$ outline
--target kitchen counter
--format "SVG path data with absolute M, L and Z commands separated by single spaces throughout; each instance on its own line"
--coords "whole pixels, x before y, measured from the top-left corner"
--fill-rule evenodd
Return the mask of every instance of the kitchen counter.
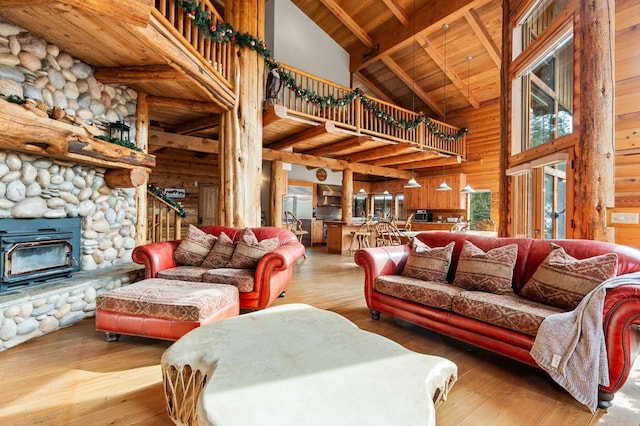
M 327 228 L 327 251 L 330 253 L 343 254 L 348 255 L 352 254 L 351 249 L 354 251 L 358 249 L 357 241 L 353 241 L 353 247 L 351 247 L 353 238 L 353 233 L 359 229 L 362 223 L 349 223 L 342 221 L 325 221 Z M 370 238 L 370 245 L 372 246 L 371 240 Z

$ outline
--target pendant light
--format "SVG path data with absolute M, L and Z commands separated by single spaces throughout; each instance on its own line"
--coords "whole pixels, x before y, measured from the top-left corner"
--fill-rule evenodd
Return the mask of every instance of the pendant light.
M 471 110 L 470 95 L 470 63 L 472 59 L 472 56 L 467 56 L 466 58 L 468 66 L 467 65 L 468 70 L 467 75 L 467 97 L 469 104 L 469 110 Z M 469 174 L 469 137 L 467 134 L 466 139 L 466 145 L 467 177 Z M 475 193 L 475 191 L 469 183 L 461 190 L 461 193 Z
M 449 26 L 448 24 L 443 24 L 444 34 L 444 46 L 443 69 L 443 122 L 446 122 L 446 75 L 447 43 L 447 30 Z M 436 188 L 436 191 L 450 191 L 452 188 L 446 183 L 445 174 L 445 163 L 443 159 L 443 180 L 441 184 Z
M 412 59 L 412 112 L 416 113 L 415 112 L 415 43 L 416 45 L 415 37 L 416 31 L 415 22 L 416 18 L 415 13 L 415 0 L 414 0 L 413 7 L 413 34 Z M 414 163 L 412 160 L 412 176 L 404 186 L 404 188 L 420 188 L 421 184 L 417 182 L 414 176 Z

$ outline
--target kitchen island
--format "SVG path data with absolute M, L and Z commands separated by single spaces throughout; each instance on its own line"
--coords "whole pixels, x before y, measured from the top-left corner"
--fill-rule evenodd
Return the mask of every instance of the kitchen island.
M 327 228 L 327 249 L 328 253 L 342 254 L 349 255 L 353 253 L 359 248 L 357 240 L 353 240 L 353 235 L 361 226 L 363 222 L 353 222 L 349 223 L 342 221 L 325 221 Z M 369 245 L 374 246 L 375 239 L 369 237 Z M 370 228 L 372 235 L 374 231 L 374 224 Z

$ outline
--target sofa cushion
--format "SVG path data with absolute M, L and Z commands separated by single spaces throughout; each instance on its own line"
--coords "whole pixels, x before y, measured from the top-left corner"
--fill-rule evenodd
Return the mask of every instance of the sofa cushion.
M 232 256 L 227 265 L 230 268 L 237 268 L 248 269 L 255 268 L 262 257 L 266 254 L 276 249 L 279 245 L 279 240 L 277 237 L 265 239 L 259 242 L 250 228 L 246 228 L 236 246 Z
M 617 268 L 618 257 L 616 253 L 610 253 L 580 260 L 568 255 L 561 246 L 551 243 L 551 251 L 522 289 L 519 294 L 523 297 L 568 310 L 575 309 L 584 296 L 604 281 L 615 276 Z
M 379 292 L 387 295 L 415 302 L 423 305 L 446 310 L 451 310 L 452 302 L 453 298 L 461 293 L 463 290 L 453 286 L 444 281 L 439 282 L 433 281 L 427 281 L 410 277 L 398 275 L 385 275 L 377 277 L 374 284 L 374 289 Z
M 494 325 L 506 328 L 532 336 L 535 336 L 541 323 L 548 315 L 563 312 L 561 309 L 553 307 L 522 298 L 514 294 L 497 294 L 485 292 L 465 291 L 453 299 L 452 306 L 452 312 Z
M 207 271 L 207 269 L 202 267 L 196 266 L 180 266 L 176 267 L 170 268 L 164 270 L 158 271 L 157 276 L 159 278 L 174 280 L 186 281 L 193 282 L 199 282 L 204 281 L 202 277 Z
M 476 290 L 499 294 L 506 294 L 513 293 L 512 284 L 513 272 L 517 257 L 518 249 L 517 244 L 509 244 L 492 249 L 486 252 L 476 246 L 468 241 L 464 241 L 457 268 L 453 284 L 461 288 L 469 290 Z
M 215 243 L 201 265 L 202 267 L 210 269 L 213 268 L 222 268 L 226 267 L 235 249 L 235 242 L 224 232 L 220 232 Z
M 430 281 L 446 281 L 447 274 L 450 264 L 455 243 L 452 242 L 443 247 L 430 247 L 416 238 L 413 238 L 410 245 L 411 249 L 402 273 L 405 276 Z
M 214 244 L 217 238 L 216 236 L 209 234 L 192 225 L 189 225 L 187 234 L 176 249 L 174 253 L 174 258 L 179 265 L 200 266 L 203 261 L 210 251 Z
M 217 283 L 233 285 L 237 288 L 239 292 L 250 292 L 254 290 L 255 270 L 251 269 L 219 268 L 211 269 L 202 275 L 202 281 L 209 283 Z

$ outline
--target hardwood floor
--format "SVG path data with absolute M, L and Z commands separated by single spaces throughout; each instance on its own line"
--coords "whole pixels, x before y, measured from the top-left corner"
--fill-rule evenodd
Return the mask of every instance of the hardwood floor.
M 326 247 L 308 248 L 308 258 L 296 263 L 293 282 L 285 298 L 279 299 L 276 304 L 306 303 L 342 314 L 362 328 L 388 337 L 415 351 L 449 358 L 459 366 L 459 377 L 447 400 L 437 411 L 437 425 L 640 425 L 640 361 L 636 361 L 631 377 L 624 388 L 616 394 L 613 407 L 607 411 L 600 410 L 594 415 L 574 400 L 541 371 L 383 315 L 380 321 L 371 320 L 362 295 L 362 270 L 354 264 L 351 257 L 326 254 Z M 171 342 L 124 336 L 116 343 L 106 343 L 102 333 L 95 332 L 93 318 L 36 339 L 0 353 L 0 425 L 172 425 L 165 413 L 159 359 Z

